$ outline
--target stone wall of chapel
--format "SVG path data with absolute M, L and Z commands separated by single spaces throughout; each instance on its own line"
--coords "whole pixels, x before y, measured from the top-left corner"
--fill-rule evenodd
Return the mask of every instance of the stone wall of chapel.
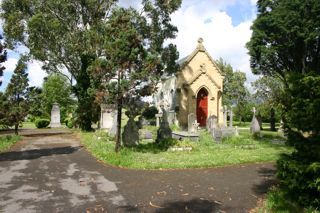
M 222 125 L 223 123 L 223 114 L 217 111 L 222 108 L 222 98 L 218 98 L 218 92 L 222 90 L 223 78 L 209 58 L 205 52 L 198 52 L 190 62 L 178 73 L 177 80 L 177 88 L 181 88 L 181 91 L 177 97 L 177 102 L 179 103 L 180 109 L 179 113 L 177 115 L 179 122 L 182 127 L 186 127 L 188 114 L 192 113 L 196 113 L 196 102 L 197 92 L 203 87 L 208 90 L 208 116 L 214 115 L 218 117 L 219 124 Z M 201 66 L 205 64 L 206 73 L 216 82 L 214 84 L 212 81 L 207 75 L 203 74 L 189 85 L 185 85 L 192 81 L 200 72 L 201 75 Z M 219 89 L 216 84 L 221 87 Z

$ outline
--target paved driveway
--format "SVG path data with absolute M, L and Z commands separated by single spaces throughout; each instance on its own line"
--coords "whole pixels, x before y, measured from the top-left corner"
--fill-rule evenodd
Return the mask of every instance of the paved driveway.
M 255 207 L 258 198 L 263 196 L 269 186 L 274 183 L 274 168 L 272 164 L 257 164 L 233 166 L 223 168 L 205 169 L 169 170 L 161 171 L 143 171 L 115 168 L 98 162 L 81 146 L 77 137 L 69 132 L 40 132 L 26 136 L 8 152 L 0 154 L 0 212 L 10 213 L 15 212 L 83 212 L 87 213 L 94 212 L 240 212 L 246 212 Z

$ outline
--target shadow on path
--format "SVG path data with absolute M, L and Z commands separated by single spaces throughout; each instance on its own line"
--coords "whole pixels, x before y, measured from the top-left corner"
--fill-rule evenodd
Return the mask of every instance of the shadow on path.
M 208 200 L 192 199 L 193 200 L 183 201 L 178 201 L 165 203 L 163 208 L 161 208 L 155 211 L 155 212 L 159 213 L 178 212 L 198 212 L 196 213 L 205 212 L 219 212 L 220 206 L 220 205 L 214 202 Z
M 264 168 L 260 168 L 258 172 L 261 177 L 263 178 L 263 181 L 262 181 L 258 184 L 253 185 L 252 189 L 256 195 L 262 195 L 266 193 L 267 193 L 270 188 L 278 183 L 278 181 L 276 178 L 276 169 Z
M 25 160 L 30 160 L 39 158 L 45 156 L 57 155 L 64 154 L 70 154 L 82 148 L 80 147 L 65 146 L 65 147 L 50 148 L 42 149 L 37 149 L 21 151 L 13 151 L 4 153 L 0 153 L 0 161 L 6 161 Z

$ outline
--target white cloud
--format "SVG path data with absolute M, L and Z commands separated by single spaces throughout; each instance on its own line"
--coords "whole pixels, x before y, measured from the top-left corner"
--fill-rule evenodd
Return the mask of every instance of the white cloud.
M 6 69 L 5 68 L 4 72 L 8 72 L 12 73 L 14 70 L 17 64 L 18 60 L 19 59 L 13 58 L 8 58 L 7 61 L 4 62 L 3 65 Z
M 47 75 L 45 71 L 41 68 L 43 64 L 41 63 L 43 62 L 35 61 L 35 60 L 28 63 L 28 70 L 29 84 L 30 86 L 34 86 L 41 87 L 43 82 L 44 77 L 48 76 Z
M 194 3 L 192 4 L 184 4 L 181 9 L 172 15 L 172 23 L 177 26 L 179 30 L 177 38 L 171 42 L 177 45 L 178 50 L 180 53 L 180 58 L 189 55 L 196 47 L 198 38 L 201 37 L 204 39 L 204 44 L 211 56 L 215 59 L 222 58 L 227 62 L 231 64 L 235 70 L 239 70 L 246 73 L 248 81 L 253 81 L 255 78 L 251 72 L 249 64 L 249 58 L 245 44 L 250 40 L 251 34 L 250 26 L 252 25 L 253 16 L 250 20 L 243 21 L 236 26 L 232 26 L 232 18 L 222 9 L 230 4 L 235 4 L 235 0 L 230 0 L 226 1 L 216 0 L 217 5 L 210 4 L 204 7 L 204 1 L 199 2 L 199 4 Z M 190 0 L 185 2 L 190 3 Z

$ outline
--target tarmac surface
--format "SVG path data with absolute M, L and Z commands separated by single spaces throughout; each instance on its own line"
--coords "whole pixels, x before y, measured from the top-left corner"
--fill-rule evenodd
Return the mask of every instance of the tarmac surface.
M 83 212 L 87 213 L 100 212 L 156 212 L 160 213 L 175 212 L 198 212 L 237 213 L 248 212 L 255 207 L 259 198 L 263 197 L 270 186 L 276 183 L 274 176 L 275 172 L 274 165 L 270 163 L 262 164 L 250 164 L 207 169 L 152 170 L 148 171 L 117 168 L 99 162 L 82 147 L 77 136 L 67 131 L 30 131 L 24 133 L 23 140 L 19 142 L 7 152 L 0 154 L 0 212 L 6 213 L 19 212 Z

